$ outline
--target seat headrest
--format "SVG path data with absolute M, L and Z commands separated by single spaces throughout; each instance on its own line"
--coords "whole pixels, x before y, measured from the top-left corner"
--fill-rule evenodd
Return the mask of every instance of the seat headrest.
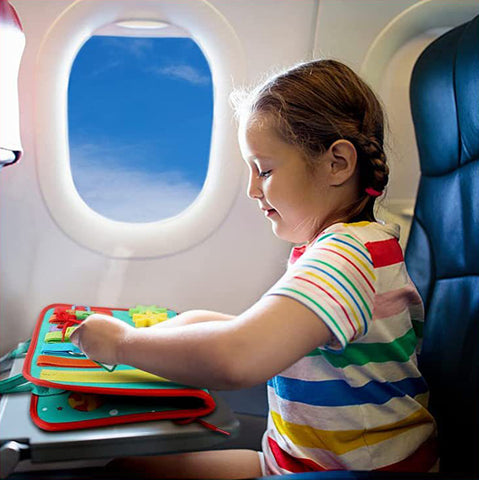
M 420 159 L 427 159 L 427 164 L 421 162 L 422 175 L 438 176 L 449 172 L 479 157 L 479 75 L 479 15 L 465 26 L 460 26 L 432 43 L 420 56 L 413 71 L 411 83 L 415 87 L 411 89 L 411 105 L 416 124 L 423 132 L 417 139 Z M 478 108 L 469 108 L 472 101 Z M 415 81 L 419 76 L 421 81 Z

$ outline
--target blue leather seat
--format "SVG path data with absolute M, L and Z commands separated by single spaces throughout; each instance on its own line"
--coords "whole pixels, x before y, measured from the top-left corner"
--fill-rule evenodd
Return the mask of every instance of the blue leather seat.
M 421 165 L 421 175 L 412 227 L 406 253 L 406 261 L 410 274 L 424 301 L 426 313 L 423 348 L 419 364 L 431 390 L 430 408 L 438 423 L 442 472 L 460 472 L 479 475 L 479 17 L 448 32 L 436 40 L 421 54 L 414 67 L 410 90 L 411 105 Z

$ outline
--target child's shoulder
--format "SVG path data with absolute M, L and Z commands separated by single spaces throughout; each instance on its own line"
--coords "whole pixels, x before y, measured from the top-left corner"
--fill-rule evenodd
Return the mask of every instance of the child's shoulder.
M 332 225 L 321 232 L 317 239 L 317 243 L 333 236 L 349 236 L 354 238 L 364 244 L 372 242 L 394 239 L 398 240 L 400 231 L 399 225 L 395 224 L 388 224 L 377 222 L 361 221 L 363 222 L 345 223 L 337 223 Z

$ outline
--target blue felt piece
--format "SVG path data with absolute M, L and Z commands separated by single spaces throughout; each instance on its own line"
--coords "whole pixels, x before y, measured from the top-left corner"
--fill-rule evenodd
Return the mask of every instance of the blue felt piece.
M 50 344 L 45 344 L 41 346 L 40 350 L 40 354 L 53 355 L 71 356 L 73 353 L 76 356 L 85 356 L 79 348 L 73 344 L 69 342 L 62 342 L 64 343 Z

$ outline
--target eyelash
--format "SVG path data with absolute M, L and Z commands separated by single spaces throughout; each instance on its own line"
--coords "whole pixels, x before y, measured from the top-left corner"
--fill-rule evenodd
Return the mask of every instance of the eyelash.
M 273 170 L 270 170 L 266 171 L 260 171 L 258 175 L 260 177 L 265 178 L 269 177 L 272 171 Z

